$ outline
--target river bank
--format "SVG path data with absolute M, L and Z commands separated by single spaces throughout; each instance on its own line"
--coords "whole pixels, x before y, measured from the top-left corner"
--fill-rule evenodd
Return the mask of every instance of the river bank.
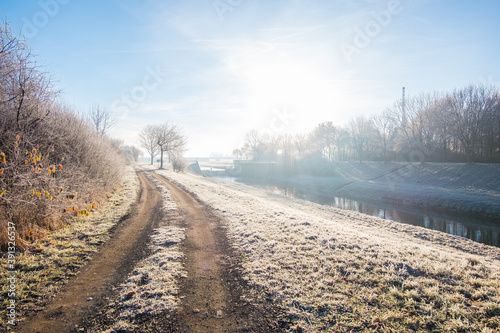
M 287 176 L 275 175 L 268 178 L 272 181 L 290 185 L 301 189 L 301 191 L 329 198 L 341 196 L 357 200 L 375 203 L 395 205 L 472 214 L 490 218 L 500 220 L 500 164 L 429 163 L 336 162 L 331 167 L 335 176 L 321 177 L 302 175 Z
M 382 219 L 271 193 L 242 184 L 186 174 L 178 174 L 166 171 L 157 171 L 194 194 L 202 201 L 217 211 L 227 222 L 228 235 L 240 257 L 244 280 L 267 291 L 262 297 L 283 309 L 287 315 L 284 320 L 293 324 L 294 331 L 316 332 L 326 330 L 345 332 L 352 330 L 361 331 L 377 329 L 408 332 L 420 331 L 492 332 L 500 327 L 500 249 L 444 233 Z

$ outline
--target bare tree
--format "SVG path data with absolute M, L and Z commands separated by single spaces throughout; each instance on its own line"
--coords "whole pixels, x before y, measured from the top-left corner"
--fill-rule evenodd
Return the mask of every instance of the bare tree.
M 307 148 L 307 137 L 305 134 L 299 133 L 297 135 L 296 133 L 293 139 L 296 152 L 297 150 L 298 158 L 301 158 L 304 153 L 306 152 Z
M 246 134 L 245 141 L 245 146 L 247 146 L 253 160 L 257 160 L 260 158 L 259 153 L 259 145 L 260 147 L 263 141 L 257 130 L 252 130 Z
M 279 140 L 279 146 L 281 153 L 282 161 L 286 172 L 287 171 L 291 171 L 292 167 L 294 163 L 295 148 L 294 141 L 294 137 L 290 134 L 285 133 L 285 134 L 280 135 Z
M 321 154 L 324 157 L 329 161 L 334 161 L 337 145 L 337 139 L 338 131 L 332 122 L 324 122 L 319 124 L 318 124 L 311 134 L 310 138 L 310 142 Z
M 281 141 L 283 135 L 279 136 L 274 134 L 273 135 L 265 134 L 261 136 L 261 142 L 258 148 L 258 154 L 261 160 L 272 161 L 276 161 L 278 157 L 278 151 L 280 150 L 282 142 Z
M 448 96 L 448 108 L 446 114 L 446 119 L 452 134 L 459 140 L 463 147 L 467 162 L 469 163 L 474 161 L 483 132 L 488 115 L 492 113 L 496 110 L 498 103 L 498 91 L 491 87 L 477 86 L 470 85 L 462 89 L 456 90 Z
M 9 25 L 4 22 L 0 27 L 0 106 L 2 110 L 2 120 L 3 124 L 0 124 L 2 130 L 21 132 L 29 132 L 34 130 L 49 114 L 54 103 L 54 99 L 58 93 L 51 84 L 50 77 L 45 73 L 41 71 L 34 61 L 29 48 L 24 41 L 19 40 L 12 35 Z M 8 119 L 12 119 L 16 122 L 8 128 L 4 128 L 4 125 Z
M 374 126 L 377 140 L 379 148 L 382 150 L 382 158 L 384 162 L 387 161 L 387 152 L 392 146 L 395 133 L 395 125 L 390 116 L 387 110 L 382 113 L 374 116 L 371 119 Z
M 500 161 L 500 94 L 497 89 L 493 98 L 497 101 L 492 106 L 484 120 L 484 123 L 482 127 L 483 134 L 482 137 L 482 148 L 483 160 L 486 162 L 496 162 Z
M 236 148 L 232 151 L 232 155 L 236 157 L 236 159 L 241 160 L 243 156 L 243 151 L 241 149 L 237 148 Z
M 184 135 L 181 130 L 177 125 L 167 122 L 162 124 L 155 127 L 155 132 L 156 142 L 160 149 L 160 168 L 163 168 L 163 156 L 165 151 L 171 158 L 174 153 L 181 153 L 185 151 L 185 147 L 187 143 L 187 139 Z
M 90 109 L 88 114 L 88 118 L 90 122 L 93 126 L 95 128 L 96 132 L 104 136 L 116 123 L 116 119 L 110 111 L 99 104 L 94 104 Z
M 368 119 L 363 116 L 358 117 L 353 119 L 348 123 L 348 128 L 350 135 L 353 148 L 358 154 L 359 159 L 360 163 L 363 159 L 363 155 L 367 148 L 370 142 L 370 138 L 373 136 L 374 130 L 372 122 Z
M 154 157 L 158 155 L 160 148 L 157 142 L 156 134 L 157 132 L 156 127 L 152 125 L 147 125 L 139 134 L 140 147 L 144 148 L 151 158 L 150 162 L 152 166 L 154 162 Z

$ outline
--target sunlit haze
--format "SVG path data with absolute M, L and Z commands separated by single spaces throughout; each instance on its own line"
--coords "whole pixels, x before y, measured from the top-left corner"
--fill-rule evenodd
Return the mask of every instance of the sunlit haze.
M 353 116 L 378 114 L 400 97 L 403 85 L 409 95 L 438 91 L 449 91 L 471 83 L 496 84 L 500 79 L 500 69 L 498 65 L 500 20 L 500 1 L 419 1 L 393 0 L 283 1 L 216 0 L 198 1 L 87 1 L 63 0 L 16 1 L 2 0 L 0 11 L 16 36 L 25 36 L 38 61 L 51 76 L 57 88 L 62 89 L 61 100 L 84 114 L 94 103 L 99 103 L 117 115 L 117 124 L 108 134 L 138 147 L 137 134 L 145 125 L 168 121 L 178 124 L 189 138 L 187 156 L 230 155 L 233 149 L 242 145 L 246 133 L 252 129 L 271 134 L 307 132 L 323 120 L 343 124 Z

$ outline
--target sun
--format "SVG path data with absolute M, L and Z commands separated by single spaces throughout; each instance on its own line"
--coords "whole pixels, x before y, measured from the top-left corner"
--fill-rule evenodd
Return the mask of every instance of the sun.
M 284 61 L 257 61 L 247 68 L 244 78 L 247 82 L 249 101 L 252 109 L 258 113 L 265 113 L 276 107 L 286 107 L 296 113 L 297 124 L 290 126 L 290 130 L 301 130 L 305 126 L 310 127 L 320 122 L 336 117 L 335 112 L 341 108 L 343 102 L 337 84 L 329 75 L 322 72 L 316 64 L 304 61 L 282 60 Z
M 299 100 L 309 100 L 317 96 L 317 92 L 322 89 L 320 81 L 322 81 L 313 70 L 304 64 L 293 62 L 272 62 L 270 63 L 255 63 L 249 73 L 249 79 L 251 88 L 256 97 L 265 101 L 277 101 L 296 102 Z

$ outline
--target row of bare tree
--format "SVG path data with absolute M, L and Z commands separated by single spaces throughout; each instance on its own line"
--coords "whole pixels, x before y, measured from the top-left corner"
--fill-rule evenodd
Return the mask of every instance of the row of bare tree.
M 153 164 L 156 156 L 160 155 L 160 168 L 163 168 L 164 154 L 167 154 L 169 160 L 172 164 L 173 169 L 177 172 L 181 171 L 186 167 L 186 163 L 183 157 L 183 154 L 186 149 L 187 139 L 180 127 L 169 122 L 166 122 L 158 125 L 148 125 L 139 133 L 140 146 L 146 150 L 151 159 L 151 164 Z
M 369 118 L 364 116 L 353 118 L 345 126 L 337 126 L 330 122 L 321 123 L 309 134 L 285 134 L 274 136 L 261 135 L 254 130 L 247 133 L 244 146 L 233 151 L 233 155 L 240 159 L 244 158 L 256 160 L 282 161 L 286 164 L 303 159 L 319 158 L 328 161 L 367 160 L 390 161 L 419 161 L 462 162 L 500 162 L 500 95 L 497 88 L 478 85 L 471 85 L 448 93 L 424 94 L 404 100 L 399 100 L 381 113 Z
M 78 214 L 86 214 L 110 193 L 120 182 L 123 169 L 123 160 L 121 152 L 121 143 L 104 136 L 110 124 L 106 115 L 98 112 L 91 113 L 97 117 L 96 121 L 79 115 L 69 108 L 57 102 L 58 93 L 54 88 L 47 73 L 37 66 L 27 45 L 22 41 L 13 36 L 7 23 L 0 24 L 0 245 L 5 247 L 7 226 L 8 222 L 15 224 L 19 244 L 47 228 L 54 228 L 68 221 L 67 217 Z

